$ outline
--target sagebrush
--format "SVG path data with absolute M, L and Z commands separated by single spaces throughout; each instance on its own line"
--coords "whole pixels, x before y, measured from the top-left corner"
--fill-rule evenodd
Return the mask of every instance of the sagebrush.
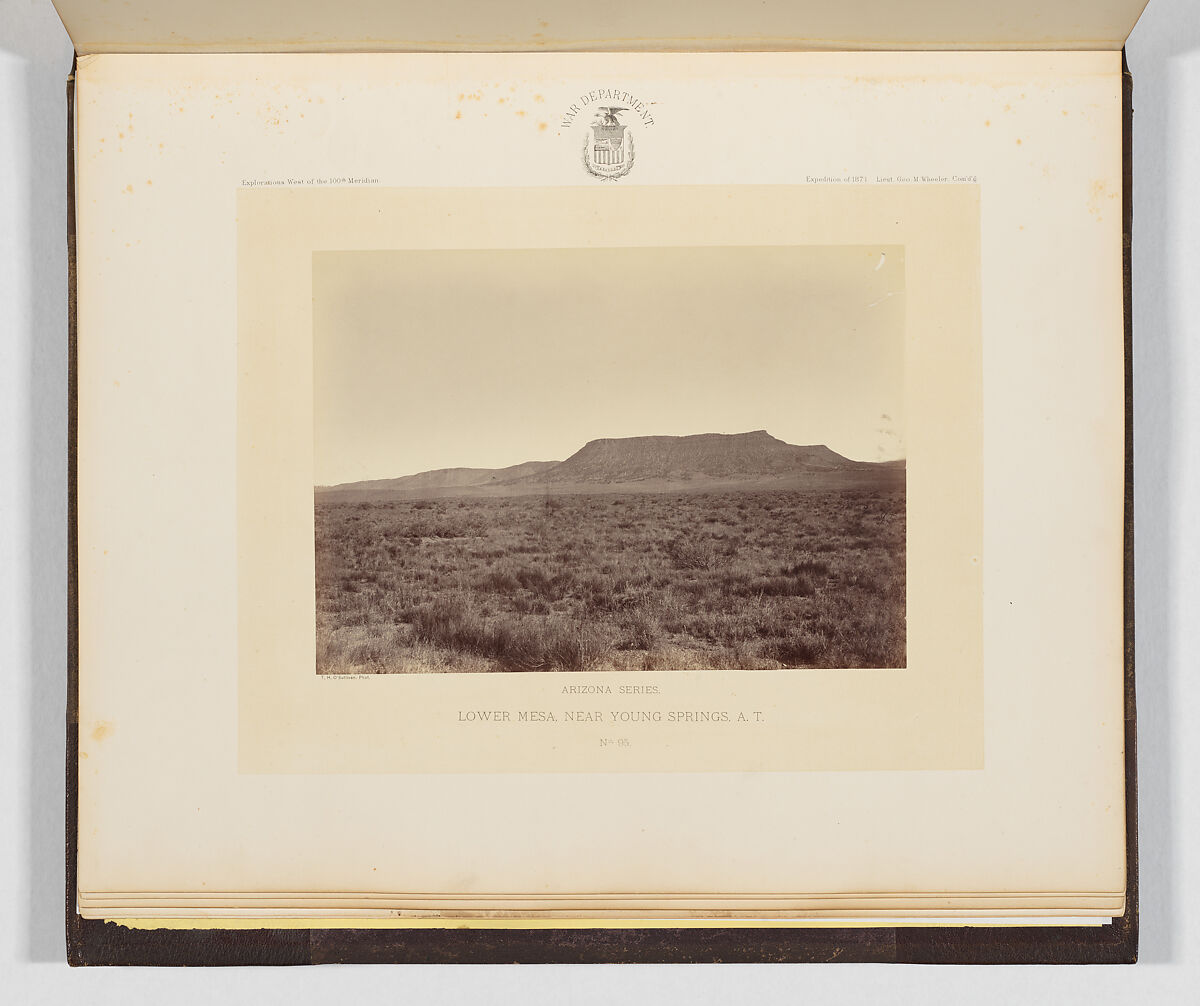
M 316 504 L 317 670 L 322 673 L 369 673 L 819 667 L 897 667 L 905 665 L 905 516 L 903 490 L 841 492 L 747 491 L 671 494 L 537 496 Z

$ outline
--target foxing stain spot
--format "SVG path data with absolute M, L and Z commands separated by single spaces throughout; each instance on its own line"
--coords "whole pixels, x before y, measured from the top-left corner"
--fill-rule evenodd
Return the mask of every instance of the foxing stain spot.
M 108 736 L 112 734 L 114 730 L 112 723 L 108 721 L 99 721 L 92 731 L 91 737 L 98 742 L 103 740 Z

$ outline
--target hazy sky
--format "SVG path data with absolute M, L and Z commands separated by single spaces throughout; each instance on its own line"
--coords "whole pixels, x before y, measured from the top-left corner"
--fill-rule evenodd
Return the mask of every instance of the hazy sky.
M 760 429 L 793 444 L 824 444 L 855 460 L 884 460 L 903 456 L 904 264 L 900 246 L 768 247 L 322 252 L 313 255 L 315 479 L 320 484 L 396 476 L 445 467 L 501 467 L 529 460 L 563 460 L 593 438 L 743 432 Z

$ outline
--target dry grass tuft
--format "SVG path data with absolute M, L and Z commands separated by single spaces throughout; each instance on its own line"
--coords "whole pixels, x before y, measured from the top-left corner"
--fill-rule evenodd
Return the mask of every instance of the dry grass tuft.
M 317 504 L 317 670 L 322 673 L 375 673 L 903 666 L 905 662 L 905 534 L 903 490 L 838 492 L 730 492 L 506 498 Z

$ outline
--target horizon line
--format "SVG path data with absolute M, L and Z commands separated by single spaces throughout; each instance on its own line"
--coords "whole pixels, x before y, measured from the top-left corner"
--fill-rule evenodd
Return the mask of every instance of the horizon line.
M 542 461 L 534 459 L 527 459 L 504 465 L 450 465 L 394 475 L 385 475 L 346 479 L 338 482 L 324 483 L 314 483 L 314 489 L 330 489 L 355 483 L 385 481 L 413 477 L 424 474 L 463 470 L 498 471 L 526 464 L 562 464 L 589 444 L 607 440 L 614 441 L 657 438 L 678 440 L 704 436 L 745 436 L 760 432 L 788 446 L 801 447 L 822 447 L 850 461 L 860 463 L 883 464 L 907 460 L 907 454 L 877 459 L 861 459 L 835 450 L 823 441 L 804 444 L 795 444 L 776 437 L 764 428 L 735 433 L 710 432 L 678 435 L 668 434 L 643 434 L 620 437 L 595 437 L 585 441 L 583 445 L 562 459 Z

